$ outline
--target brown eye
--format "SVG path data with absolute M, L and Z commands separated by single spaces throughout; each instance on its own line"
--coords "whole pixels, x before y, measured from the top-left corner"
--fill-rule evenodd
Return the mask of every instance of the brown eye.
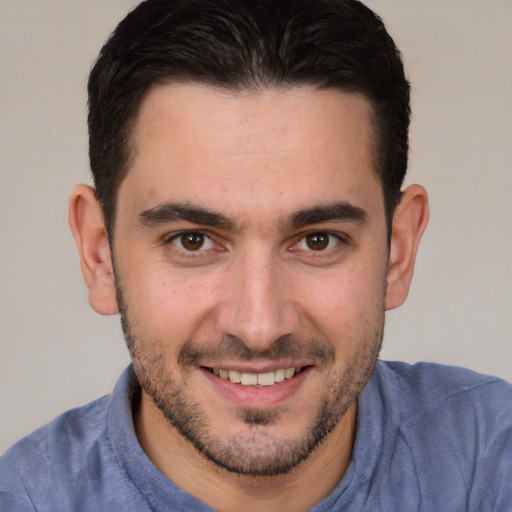
M 183 247 L 188 250 L 193 251 L 200 250 L 204 243 L 204 235 L 200 233 L 188 233 L 182 235 L 180 240 Z
M 315 251 L 320 251 L 324 250 L 329 246 L 331 237 L 329 234 L 321 232 L 312 233 L 308 234 L 305 238 L 306 246 L 307 244 L 308 249 Z
M 171 241 L 174 245 L 183 250 L 192 252 L 197 251 L 210 249 L 213 247 L 213 243 L 209 237 L 204 234 L 200 232 L 191 231 L 189 232 L 184 232 L 175 236 Z

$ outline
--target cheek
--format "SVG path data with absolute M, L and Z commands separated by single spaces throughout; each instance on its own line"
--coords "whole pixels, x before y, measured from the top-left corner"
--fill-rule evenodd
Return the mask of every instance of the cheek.
M 149 336 L 163 341 L 181 339 L 187 340 L 196 335 L 204 328 L 204 319 L 208 317 L 215 303 L 213 291 L 215 285 L 204 279 L 196 279 L 189 275 L 178 275 L 156 269 L 152 272 L 147 271 L 144 276 L 132 277 L 124 289 L 127 303 L 130 309 L 130 314 L 137 319 L 137 323 L 145 336 Z
M 384 310 L 384 298 L 385 272 L 381 265 L 361 268 L 356 265 L 351 266 L 351 268 L 333 272 L 319 279 L 310 279 L 305 289 L 307 293 L 302 293 L 303 298 L 301 307 L 302 311 L 323 335 L 332 340 L 342 337 L 348 339 L 355 333 L 374 329 L 375 322 L 379 321 Z M 379 271 L 375 270 L 380 267 Z

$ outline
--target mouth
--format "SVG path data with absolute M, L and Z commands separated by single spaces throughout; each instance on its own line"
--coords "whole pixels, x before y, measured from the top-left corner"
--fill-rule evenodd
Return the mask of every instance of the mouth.
M 218 368 L 201 367 L 205 370 L 224 380 L 228 380 L 232 383 L 243 386 L 260 388 L 272 386 L 293 378 L 298 374 L 310 367 L 306 366 L 302 367 L 282 368 L 262 373 L 249 373 L 236 370 L 229 370 Z

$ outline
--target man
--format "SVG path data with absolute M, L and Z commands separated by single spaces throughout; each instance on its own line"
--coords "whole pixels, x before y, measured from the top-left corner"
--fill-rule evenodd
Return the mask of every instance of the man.
M 0 509 L 5 510 L 256 510 L 300 511 L 305 510 L 509 510 L 512 504 L 512 388 L 498 379 L 455 368 L 378 362 L 385 311 L 399 306 L 407 297 L 418 245 L 428 219 L 427 194 L 419 185 L 400 190 L 408 163 L 409 89 L 398 51 L 378 17 L 355 0 L 147 0 L 126 17 L 102 50 L 89 79 L 90 161 L 96 187 L 78 186 L 71 197 L 70 222 L 79 250 L 91 306 L 102 315 L 119 313 L 133 364 L 121 377 L 112 396 L 63 415 L 14 446 L 0 461 Z

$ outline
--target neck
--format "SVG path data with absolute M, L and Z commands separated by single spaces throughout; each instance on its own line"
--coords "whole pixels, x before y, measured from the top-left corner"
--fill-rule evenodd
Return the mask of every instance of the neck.
M 340 481 L 346 470 L 350 461 L 355 438 L 357 411 L 357 402 L 353 403 L 341 419 L 336 427 L 321 445 L 314 450 L 306 460 L 284 475 L 257 477 L 232 474 L 218 467 L 206 459 L 169 424 L 149 398 L 143 392 L 140 407 L 134 414 L 135 430 L 141 447 L 158 469 L 180 488 L 216 510 L 224 512 L 237 512 L 241 510 L 252 512 L 275 510 L 286 512 L 302 511 L 312 507 L 331 492 Z

